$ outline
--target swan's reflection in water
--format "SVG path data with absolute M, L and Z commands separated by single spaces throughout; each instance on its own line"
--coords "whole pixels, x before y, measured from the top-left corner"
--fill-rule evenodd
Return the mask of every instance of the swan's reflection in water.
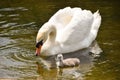
M 44 67 L 42 66 L 40 65 L 42 64 L 37 63 L 37 68 L 38 68 L 37 72 L 41 75 L 36 79 L 39 80 L 57 80 L 57 70 L 56 69 L 52 69 L 50 70 L 49 68 L 49 70 L 45 68 L 44 69 L 45 65 Z
M 93 55 L 99 55 L 97 54 L 101 52 L 101 50 L 97 43 L 96 42 L 89 47 L 89 48 L 81 50 L 74 52 L 72 52 L 68 54 L 63 54 L 64 58 L 79 58 L 81 63 L 80 62 L 80 66 L 76 67 L 68 68 L 57 69 L 56 67 L 55 60 L 56 55 L 54 56 L 50 56 L 45 58 L 41 58 L 41 57 L 37 59 L 37 66 L 38 70 L 37 70 L 40 75 L 41 76 L 37 79 L 40 80 L 61 80 L 68 79 L 66 80 L 73 79 L 82 80 L 82 78 L 86 72 L 87 72 L 93 67 L 93 63 L 94 59 L 95 56 L 90 55 L 89 53 L 92 51 L 97 52 Z

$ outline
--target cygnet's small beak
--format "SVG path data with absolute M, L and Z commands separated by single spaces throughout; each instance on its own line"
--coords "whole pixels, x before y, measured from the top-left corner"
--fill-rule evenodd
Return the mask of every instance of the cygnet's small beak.
M 40 46 L 36 48 L 36 56 L 40 55 L 41 47 L 43 46 L 39 45 Z

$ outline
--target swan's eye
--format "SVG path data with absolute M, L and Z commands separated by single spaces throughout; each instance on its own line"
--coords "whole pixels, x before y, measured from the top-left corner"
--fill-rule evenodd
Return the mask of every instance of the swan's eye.
M 43 44 L 43 40 L 39 41 L 36 45 L 37 48 L 39 48 L 39 44 L 40 45 L 42 46 Z

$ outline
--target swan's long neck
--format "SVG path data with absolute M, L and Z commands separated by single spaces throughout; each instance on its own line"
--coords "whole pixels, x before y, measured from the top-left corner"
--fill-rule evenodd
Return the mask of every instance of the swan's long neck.
M 45 38 L 44 36 L 45 42 L 48 42 L 55 43 L 56 35 L 56 28 L 52 25 L 50 25 L 44 28 L 45 32 Z
M 43 44 L 41 48 L 41 52 L 40 50 L 41 56 L 42 54 L 46 56 L 47 54 L 47 56 L 53 54 L 51 55 L 58 53 L 56 52 L 58 48 L 56 48 L 56 43 L 57 45 L 56 38 L 56 27 L 53 25 L 49 23 L 47 23 L 43 25 L 40 29 L 37 35 L 36 40 L 37 43 L 41 41 L 43 42 Z
M 39 31 L 36 38 L 36 42 L 38 42 L 42 40 L 43 40 L 44 43 L 49 42 L 54 43 L 56 38 L 56 29 L 54 25 L 47 23 L 43 25 Z
M 54 42 L 55 42 L 56 36 L 56 30 L 54 26 L 52 25 L 48 28 L 47 35 L 47 41 Z

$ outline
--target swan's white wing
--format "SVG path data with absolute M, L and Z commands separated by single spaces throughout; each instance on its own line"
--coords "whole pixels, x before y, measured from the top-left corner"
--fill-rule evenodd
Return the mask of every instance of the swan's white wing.
M 98 29 L 100 25 L 101 21 L 101 17 L 98 12 L 97 12 L 93 14 L 92 15 L 91 11 L 87 10 L 81 10 L 81 8 L 73 8 L 67 7 L 63 9 L 61 9 L 56 13 L 52 16 L 48 22 L 49 22 L 54 25 L 55 25 L 57 31 L 56 40 L 57 41 L 60 43 L 61 48 L 65 48 L 61 50 L 64 52 L 69 52 L 84 48 L 88 47 L 96 37 Z
M 85 11 L 77 11 L 75 12 L 73 17 L 71 21 L 66 27 L 63 31 L 62 33 L 64 33 L 62 35 L 64 36 L 62 40 L 64 41 L 62 42 L 69 41 L 71 44 L 71 41 L 75 41 L 80 42 L 85 39 L 90 32 L 92 23 L 93 21 L 93 16 L 91 12 L 89 11 L 83 10 Z
M 59 31 L 58 36 L 57 34 L 57 39 L 61 44 L 61 45 L 64 49 L 65 51 L 63 52 L 67 52 L 67 51 L 69 52 L 84 48 L 88 47 L 92 42 L 95 38 L 97 34 L 98 29 L 100 25 L 101 19 L 99 18 L 101 18 L 99 14 L 97 13 L 93 15 L 90 11 L 86 10 L 78 10 L 78 8 L 74 8 L 73 7 L 72 12 L 74 12 L 71 20 L 65 27 L 63 30 Z

